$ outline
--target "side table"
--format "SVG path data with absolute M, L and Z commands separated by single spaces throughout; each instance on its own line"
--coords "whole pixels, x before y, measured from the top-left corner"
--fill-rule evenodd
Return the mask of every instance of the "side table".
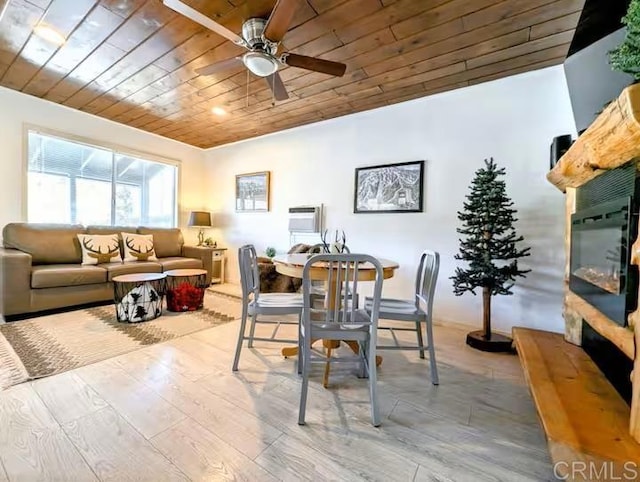
M 175 312 L 190 311 L 194 311 L 202 308 L 206 286 L 206 281 L 207 271 L 199 269 L 178 269 L 164 272 L 167 277 L 166 290 L 167 310 Z
M 219 284 L 224 283 L 225 277 L 225 268 L 226 254 L 227 248 L 212 247 L 204 246 L 198 246 L 198 248 L 202 248 L 211 250 L 212 254 L 212 275 L 211 284 Z

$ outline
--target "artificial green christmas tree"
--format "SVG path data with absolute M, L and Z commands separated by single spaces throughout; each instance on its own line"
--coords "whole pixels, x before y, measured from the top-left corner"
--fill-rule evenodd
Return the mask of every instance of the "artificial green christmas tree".
M 529 255 L 530 248 L 518 249 L 517 244 L 523 241 L 523 237 L 517 235 L 514 227 L 516 210 L 512 208 L 513 203 L 506 193 L 506 184 L 502 178 L 505 174 L 505 168 L 498 168 L 492 157 L 485 161 L 485 166 L 477 171 L 471 185 L 471 191 L 466 197 L 467 201 L 463 203 L 463 211 L 457 214 L 463 226 L 456 231 L 465 238 L 460 240 L 460 252 L 454 257 L 469 264 L 466 268 L 458 267 L 453 277 L 454 293 L 458 297 L 470 291 L 475 295 L 477 288 L 482 288 L 483 304 L 483 330 L 469 333 L 467 337 L 467 345 L 486 351 L 511 351 L 511 338 L 491 333 L 491 296 L 496 295 L 511 295 L 516 277 L 522 277 L 531 270 L 521 270 L 518 266 L 518 259 Z
M 640 0 L 631 0 L 626 14 L 622 19 L 622 23 L 626 26 L 627 30 L 625 41 L 616 49 L 610 53 L 610 63 L 613 69 L 633 75 L 636 80 L 640 80 Z

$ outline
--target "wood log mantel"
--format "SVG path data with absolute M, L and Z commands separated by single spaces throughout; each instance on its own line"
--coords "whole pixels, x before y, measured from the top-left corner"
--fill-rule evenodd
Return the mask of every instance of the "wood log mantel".
M 547 179 L 554 185 L 564 192 L 567 187 L 578 187 L 608 170 L 614 169 L 640 157 L 640 84 L 635 84 L 626 88 L 617 99 L 611 102 L 588 129 L 579 137 L 551 171 L 547 174 Z

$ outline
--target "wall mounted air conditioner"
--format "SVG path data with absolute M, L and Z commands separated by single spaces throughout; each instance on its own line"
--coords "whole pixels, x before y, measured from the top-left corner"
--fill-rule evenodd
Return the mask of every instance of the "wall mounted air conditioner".
M 318 233 L 321 231 L 322 213 L 322 206 L 301 206 L 289 208 L 289 233 Z

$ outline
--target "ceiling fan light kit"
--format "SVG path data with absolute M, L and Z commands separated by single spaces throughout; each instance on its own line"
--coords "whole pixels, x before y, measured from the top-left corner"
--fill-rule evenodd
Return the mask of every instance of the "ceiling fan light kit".
M 286 89 L 278 72 L 281 67 L 289 66 L 340 77 L 344 75 L 346 68 L 346 64 L 285 52 L 278 58 L 278 49 L 291 24 L 299 0 L 278 0 L 268 19 L 258 18 L 250 18 L 243 23 L 242 30 L 242 37 L 238 35 L 179 0 L 163 0 L 164 5 L 170 8 L 195 22 L 223 36 L 236 44 L 245 48 L 249 51 L 240 57 L 225 60 L 199 68 L 196 72 L 200 75 L 211 75 L 237 66 L 240 60 L 248 70 L 257 76 L 265 78 L 276 100 L 285 100 L 289 98 Z
M 279 67 L 279 63 L 271 56 L 262 52 L 254 51 L 243 54 L 242 60 L 245 66 L 254 74 L 260 77 L 267 77 L 275 73 Z

